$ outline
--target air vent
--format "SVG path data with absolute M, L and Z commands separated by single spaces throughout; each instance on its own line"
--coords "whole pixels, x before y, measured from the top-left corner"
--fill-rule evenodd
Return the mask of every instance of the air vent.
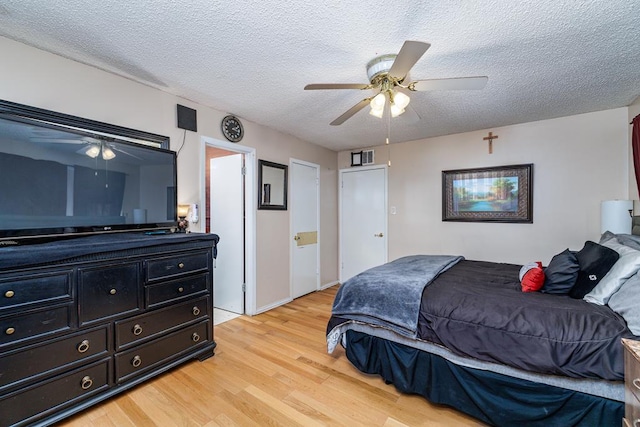
M 374 150 L 367 150 L 362 152 L 362 165 L 371 165 L 375 163 L 374 156 Z

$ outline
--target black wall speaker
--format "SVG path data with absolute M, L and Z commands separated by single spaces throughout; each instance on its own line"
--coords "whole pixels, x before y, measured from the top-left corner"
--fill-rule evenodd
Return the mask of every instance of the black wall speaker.
M 178 128 L 189 130 L 197 133 L 197 119 L 196 110 L 187 107 L 182 105 L 177 104 L 177 118 Z

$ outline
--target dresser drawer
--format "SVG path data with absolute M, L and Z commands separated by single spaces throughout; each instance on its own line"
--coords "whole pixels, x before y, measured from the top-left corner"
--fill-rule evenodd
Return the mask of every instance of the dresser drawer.
M 20 390 L 0 399 L 0 412 L 2 425 L 25 425 L 47 415 L 64 406 L 70 405 L 109 387 L 109 365 L 110 359 L 105 359 L 67 374 L 56 377 L 49 381 L 40 383 L 36 386 Z
M 141 308 L 140 300 L 141 286 L 139 263 L 127 263 L 125 264 L 106 265 L 95 268 L 83 268 L 79 270 L 79 316 L 81 326 L 105 319 L 134 313 Z
M 0 392 L 8 386 L 15 387 L 27 381 L 37 379 L 55 372 L 65 369 L 71 364 L 84 360 L 108 354 L 108 346 L 107 339 L 108 327 L 102 328 L 90 331 L 84 331 L 65 338 L 49 341 L 45 344 L 35 345 L 0 355 Z
M 122 383 L 133 377 L 141 374 L 185 354 L 190 350 L 203 345 L 211 341 L 211 321 L 205 321 L 182 329 L 155 340 L 139 346 L 130 350 L 115 355 L 116 377 L 118 383 Z
M 40 310 L 36 310 L 16 316 L 8 316 L 0 319 L 0 347 L 13 343 L 42 336 L 53 333 L 71 329 L 71 305 L 65 305 L 54 308 Z
M 148 282 L 155 281 L 200 271 L 204 271 L 208 269 L 210 256 L 208 251 L 200 251 L 202 252 L 186 253 L 180 254 L 168 257 L 146 260 L 146 277 Z
M 186 324 L 210 317 L 208 297 L 201 297 L 201 298 L 189 301 L 124 320 L 117 321 L 115 326 L 116 338 L 116 351 L 134 344 L 154 337 L 159 334 L 163 334 Z
M 71 270 L 53 273 L 0 279 L 0 311 L 5 309 L 21 307 L 44 302 L 54 303 L 66 300 L 71 300 Z
M 205 273 L 194 276 L 190 276 L 186 278 L 145 286 L 146 298 L 146 304 L 148 308 L 154 307 L 169 301 L 181 299 L 193 296 L 199 293 L 204 292 L 208 289 L 209 274 Z

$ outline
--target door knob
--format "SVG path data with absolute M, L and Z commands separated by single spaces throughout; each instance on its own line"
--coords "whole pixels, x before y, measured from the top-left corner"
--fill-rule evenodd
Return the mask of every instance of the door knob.
M 380 234 L 374 234 L 375 237 L 383 237 L 383 233 L 378 233 Z

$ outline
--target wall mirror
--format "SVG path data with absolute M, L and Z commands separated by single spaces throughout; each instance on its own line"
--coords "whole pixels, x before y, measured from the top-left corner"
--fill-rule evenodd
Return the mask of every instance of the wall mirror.
M 287 176 L 288 166 L 263 160 L 259 160 L 258 177 L 258 209 L 273 210 L 287 210 Z

